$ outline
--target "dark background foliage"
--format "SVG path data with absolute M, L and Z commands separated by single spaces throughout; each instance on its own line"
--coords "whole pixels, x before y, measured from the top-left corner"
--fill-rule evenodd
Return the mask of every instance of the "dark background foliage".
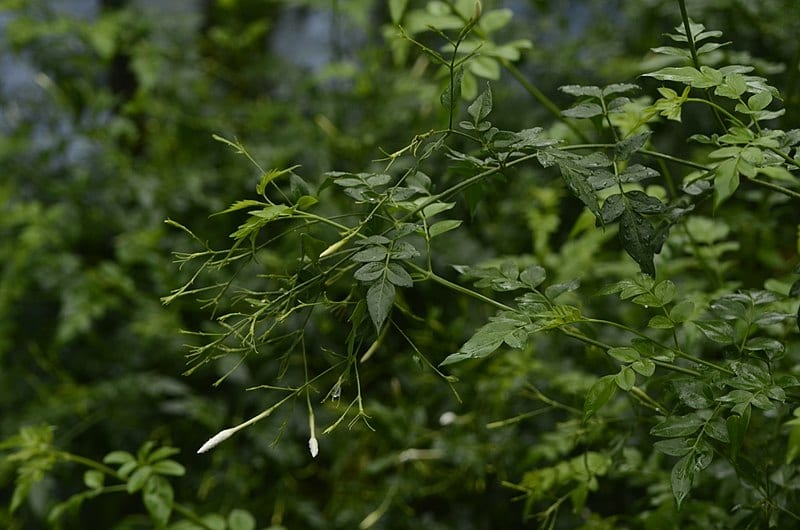
M 211 385 L 232 366 L 225 358 L 186 376 L 185 344 L 199 340 L 179 331 L 210 329 L 208 311 L 184 298 L 166 307 L 159 300 L 192 273 L 173 264 L 172 252 L 194 250 L 187 238 L 162 221 L 175 219 L 215 245 L 225 245 L 238 220 L 208 215 L 251 195 L 260 174 L 211 135 L 239 138 L 262 166 L 279 168 L 297 164 L 310 182 L 329 170 L 358 171 L 381 167 L 375 159 L 406 144 L 413 135 L 447 123 L 438 99 L 446 81 L 416 49 L 399 58 L 391 53 L 389 8 L 382 2 L 221 0 L 187 2 L 6 0 L 1 2 L 0 230 L 0 440 L 29 425 L 53 424 L 58 447 L 98 460 L 114 449 L 134 451 L 148 439 L 180 448 L 187 475 L 175 482 L 177 497 L 201 513 L 248 509 L 263 527 L 346 529 L 370 522 L 377 528 L 523 528 L 523 505 L 503 482 L 513 482 L 542 459 L 571 455 L 570 418 L 556 413 L 499 427 L 491 423 L 535 410 L 542 391 L 579 410 L 585 393 L 606 362 L 598 356 L 587 358 L 580 344 L 543 336 L 531 351 L 509 351 L 489 362 L 458 366 L 460 404 L 443 380 L 419 367 L 402 341 L 392 342 L 374 361 L 363 388 L 373 431 L 360 422 L 320 438 L 320 456 L 309 458 L 304 404 L 289 405 L 205 456 L 193 453 L 213 432 L 242 421 L 273 402 L 271 394 L 243 389 L 273 382 L 281 367 L 273 360 L 252 359 L 218 386 Z M 681 23 L 675 1 L 528 1 L 486 2 L 484 8 L 508 6 L 515 14 L 502 39 L 529 39 L 533 45 L 517 64 L 521 72 L 563 108 L 573 103 L 557 86 L 636 82 L 638 75 L 657 66 L 649 48 L 664 44 L 661 35 Z M 474 263 L 507 254 L 536 256 L 557 279 L 612 280 L 634 271 L 609 234 L 580 238 L 581 205 L 542 169 L 525 169 L 482 189 L 479 208 L 467 200 L 457 205 L 469 220 L 442 250 L 448 263 Z M 752 63 L 782 94 L 787 112 L 774 127 L 788 129 L 797 124 L 800 15 L 795 0 L 691 2 L 691 17 L 725 33 L 727 60 Z M 724 284 L 762 288 L 765 278 L 788 277 L 797 253 L 796 204 L 754 201 L 734 204 L 718 239 L 726 241 L 729 230 L 753 253 L 730 253 L 706 283 L 675 263 L 669 265 L 708 292 Z M 439 361 L 461 345 L 492 311 L 454 297 L 446 304 L 428 304 L 442 292 L 426 287 L 405 294 L 409 314 L 399 317 L 416 343 Z M 670 512 L 670 521 L 715 519 L 710 502 L 673 514 L 648 486 L 663 470 L 630 454 L 629 464 L 588 501 L 594 515 L 584 528 L 613 528 L 612 514 L 652 511 Z M 13 515 L 0 506 L 0 527 L 20 530 L 42 528 L 51 505 L 81 489 L 81 471 L 67 464 L 36 485 L 27 503 Z M 496 103 L 492 120 L 508 129 L 562 127 L 505 72 L 491 85 Z M 62 522 L 64 528 L 149 528 L 138 497 L 96 498 Z M 694 149 L 667 123 L 658 125 L 660 149 Z M 0 468 L 1 498 L 11 496 L 14 469 L 7 462 Z M 684 125 L 701 129 L 714 121 L 711 112 L 685 115 Z M 264 255 L 264 266 L 281 268 L 281 248 Z M 320 424 L 335 420 L 341 410 L 326 402 Z M 698 498 L 714 501 L 714 483 L 708 478 Z M 308 329 L 308 344 L 327 348 L 321 333 Z M 613 252 L 597 258 L 601 242 L 608 240 Z M 598 310 L 624 311 L 601 299 Z M 652 89 L 660 83 L 642 78 L 637 81 Z M 660 529 L 654 517 L 642 525 Z

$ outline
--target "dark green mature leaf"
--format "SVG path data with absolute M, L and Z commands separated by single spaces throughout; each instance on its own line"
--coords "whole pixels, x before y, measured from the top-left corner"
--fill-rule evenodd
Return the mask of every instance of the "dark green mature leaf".
M 694 471 L 693 471 L 695 463 L 694 453 L 689 453 L 680 459 L 673 467 L 671 474 L 671 484 L 673 495 L 676 501 L 677 507 L 679 510 L 682 503 L 688 495 L 691 488 Z
M 386 248 L 381 246 L 372 246 L 358 252 L 352 256 L 351 260 L 358 262 L 381 262 L 386 259 L 388 252 Z
M 626 138 L 618 142 L 615 146 L 615 157 L 619 160 L 627 160 L 632 154 L 636 152 L 644 146 L 652 133 L 651 131 L 647 131 Z
M 705 336 L 711 340 L 723 344 L 731 344 L 735 339 L 735 333 L 733 327 L 728 322 L 720 320 L 709 320 L 707 321 L 694 321 L 693 324 L 698 327 Z
M 751 407 L 745 407 L 741 414 L 735 414 L 728 417 L 726 421 L 727 432 L 730 440 L 731 454 L 731 458 L 735 461 L 742 445 L 749 425 Z
M 660 173 L 654 169 L 638 164 L 634 164 L 627 167 L 618 177 L 620 182 L 624 183 L 639 182 L 646 179 L 658 177 Z
M 354 278 L 360 281 L 369 283 L 374 281 L 383 275 L 386 268 L 385 262 L 370 262 L 359 268 L 353 275 Z
M 681 379 L 673 382 L 674 389 L 682 403 L 691 408 L 700 410 L 712 407 L 714 403 L 711 397 L 711 391 L 702 381 L 691 379 Z
M 654 253 L 653 246 L 656 233 L 649 221 L 639 214 L 630 210 L 626 209 L 621 216 L 619 237 L 626 252 L 637 262 L 644 273 L 655 276 L 654 257 Z
M 674 438 L 670 439 L 657 441 L 653 444 L 654 448 L 659 451 L 670 456 L 683 457 L 692 451 L 695 441 L 691 438 Z
M 625 209 L 625 203 L 622 194 L 616 194 L 608 197 L 603 204 L 599 218 L 601 219 L 603 224 L 609 224 L 611 223 L 621 216 Z
M 625 192 L 625 197 L 633 210 L 639 213 L 645 214 L 650 213 L 660 213 L 664 211 L 665 206 L 658 198 L 648 195 L 643 192 L 636 190 Z
M 391 310 L 395 296 L 395 287 L 385 276 L 370 286 L 367 292 L 367 305 L 369 313 L 373 323 L 379 332 L 383 325 Z
M 560 167 L 561 173 L 570 191 L 582 202 L 598 217 L 600 212 L 598 201 L 592 185 L 587 180 L 588 173 L 584 170 L 580 170 L 575 166 L 571 164 L 562 164 Z
M 386 277 L 388 281 L 397 286 L 404 287 L 413 287 L 413 280 L 409 274 L 402 265 L 393 262 L 389 264 L 386 270 Z
M 705 424 L 706 420 L 695 413 L 681 416 L 677 415 L 668 417 L 651 429 L 649 432 L 655 436 L 672 438 L 673 437 L 687 436 L 696 432 L 701 426 Z
M 617 387 L 616 374 L 604 376 L 597 380 L 588 391 L 584 404 L 584 410 L 583 421 L 586 421 L 596 414 L 598 410 L 608 402 L 614 394 Z

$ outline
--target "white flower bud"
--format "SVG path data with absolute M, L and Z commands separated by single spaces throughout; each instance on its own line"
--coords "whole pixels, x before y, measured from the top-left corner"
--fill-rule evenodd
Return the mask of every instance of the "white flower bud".
M 309 439 L 308 443 L 311 456 L 314 458 L 318 455 L 319 450 L 318 447 L 318 443 L 317 439 L 313 436 Z
M 212 437 L 206 442 L 205 442 L 197 452 L 198 454 L 206 452 L 213 448 L 220 443 L 228 438 L 238 430 L 237 428 L 229 428 L 221 431 Z

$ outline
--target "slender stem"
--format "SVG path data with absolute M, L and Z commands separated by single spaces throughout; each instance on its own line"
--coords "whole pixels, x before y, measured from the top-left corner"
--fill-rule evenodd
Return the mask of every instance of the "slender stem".
M 74 454 L 63 451 L 58 451 L 58 456 L 67 461 L 83 465 L 96 470 L 120 480 L 123 480 L 114 469 L 107 466 L 99 462 Z
M 455 291 L 479 300 L 495 307 L 498 309 L 508 311 L 515 311 L 515 309 L 475 291 L 445 279 L 431 271 L 427 271 L 413 263 L 407 262 L 406 264 L 420 273 L 427 279 L 431 280 Z
M 757 184 L 794 198 L 800 199 L 800 193 L 797 192 L 776 184 L 753 177 L 749 177 L 749 180 Z
M 215 530 L 216 527 L 210 525 L 196 514 L 194 511 L 187 507 L 182 504 L 175 502 L 172 507 L 175 512 L 179 514 L 186 519 L 199 526 L 207 530 Z
M 641 149 L 638 153 L 648 156 L 677 163 L 685 166 L 704 171 L 708 171 L 711 169 L 704 165 L 688 160 L 672 156 L 667 154 L 649 150 Z
M 670 347 L 661 343 L 641 332 L 628 326 L 613 321 L 609 321 L 601 319 L 587 318 L 585 321 L 613 326 L 629 332 L 647 340 L 652 343 L 661 348 L 672 352 L 677 356 L 689 361 L 706 366 L 729 375 L 735 375 L 733 371 L 717 364 L 689 354 L 679 349 Z
M 678 0 L 678 2 L 680 7 L 681 15 L 687 40 L 690 50 L 695 68 L 700 68 L 700 64 L 692 34 L 688 15 L 685 3 L 685 0 Z
M 576 339 L 585 343 L 593 345 L 605 350 L 611 349 L 612 346 L 586 336 L 579 332 L 566 329 L 560 329 L 564 334 L 568 336 Z M 703 375 L 694 370 L 655 359 L 650 359 L 654 364 L 665 369 L 698 377 Z
M 520 83 L 527 92 L 560 121 L 563 123 L 584 142 L 588 142 L 589 140 L 585 133 L 579 129 L 570 121 L 563 116 L 559 107 L 525 77 L 516 66 L 506 59 L 501 59 L 501 63 L 506 70 Z
M 707 104 L 717 111 L 725 115 L 729 119 L 734 122 L 739 126 L 743 128 L 747 128 L 745 124 L 737 117 L 729 111 L 720 105 L 709 99 L 697 98 L 693 98 L 691 97 L 686 99 L 686 102 L 691 102 Z
M 429 205 L 450 197 L 463 189 L 467 188 L 491 175 L 498 173 L 508 168 L 536 158 L 538 154 L 534 153 L 519 158 L 500 166 L 493 167 L 460 182 L 454 185 L 442 192 L 431 196 L 414 210 L 403 215 L 397 222 L 402 222 L 423 210 Z

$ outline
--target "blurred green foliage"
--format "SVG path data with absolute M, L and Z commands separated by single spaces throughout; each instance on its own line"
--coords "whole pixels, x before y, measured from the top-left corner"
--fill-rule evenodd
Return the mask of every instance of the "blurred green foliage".
M 677 512 L 670 488 L 671 459 L 626 445 L 647 412 L 612 399 L 607 423 L 582 423 L 584 400 L 600 376 L 617 368 L 602 352 L 546 332 L 523 348 L 452 367 L 460 382 L 451 387 L 423 362 L 421 352 L 435 365 L 462 346 L 495 311 L 427 284 L 402 293 L 398 304 L 407 339 L 390 333 L 359 382 L 367 417 L 319 436 L 319 457 L 309 458 L 307 403 L 294 400 L 206 455 L 193 454 L 213 433 L 251 417 L 277 401 L 267 385 L 300 386 L 288 356 L 249 357 L 241 366 L 225 356 L 187 365 L 186 346 L 202 347 L 208 335 L 180 334 L 181 329 L 215 333 L 208 308 L 186 297 L 164 306 L 159 299 L 191 278 L 192 268 L 175 266 L 173 252 L 196 253 L 198 243 L 162 221 L 173 218 L 215 249 L 229 245 L 241 216 L 208 217 L 251 193 L 264 174 L 211 135 L 240 139 L 253 159 L 267 169 L 300 165 L 305 179 L 285 188 L 298 197 L 322 184 L 328 171 L 382 171 L 384 154 L 398 151 L 416 135 L 448 125 L 440 95 L 451 86 L 448 72 L 419 46 L 446 56 L 451 50 L 425 23 L 456 31 L 475 13 L 475 2 L 333 0 L 157 2 L 106 0 L 95 3 L 2 0 L 3 54 L 22 73 L 15 83 L 6 77 L 0 97 L 0 405 L 0 438 L 9 457 L 0 464 L 0 492 L 12 502 L 0 507 L 0 526 L 16 530 L 48 527 L 134 529 L 182 518 L 169 528 L 431 528 L 523 528 L 545 521 L 561 528 L 730 528 L 780 520 L 785 492 L 798 489 L 796 468 L 781 468 L 769 478 L 763 503 L 754 506 L 723 464 L 697 479 L 692 495 Z M 682 21 L 677 2 L 669 0 L 548 2 L 483 2 L 483 17 L 461 51 L 485 53 L 467 64 L 461 97 L 450 108 L 459 113 L 492 81 L 492 122 L 512 131 L 542 126 L 551 137 L 575 140 L 594 131 L 589 125 L 555 119 L 551 105 L 566 109 L 576 100 L 557 86 L 640 82 L 651 95 L 663 83 L 637 75 L 678 63 L 649 51 Z M 601 231 L 563 183 L 541 168 L 524 167 L 469 189 L 453 208 L 463 226 L 442 238 L 434 267 L 482 263 L 490 268 L 511 256 L 521 269 L 538 262 L 554 284 L 579 278 L 586 289 L 636 276 L 637 267 L 616 242 L 616 227 Z M 699 309 L 727 290 L 766 287 L 789 295 L 800 245 L 795 202 L 746 187 L 719 217 L 709 203 L 670 237 L 658 266 Z M 747 63 L 779 90 L 787 112 L 769 124 L 788 131 L 797 125 L 800 10 L 794 0 L 751 2 L 706 0 L 690 3 L 690 15 L 734 43 L 707 56 L 708 64 Z M 301 328 L 314 368 L 336 361 L 336 347 L 348 341 L 348 315 L 331 313 Z M 779 458 L 769 450 L 800 446 L 790 410 L 754 426 L 744 449 L 764 446 L 762 459 Z M 258 289 L 261 274 L 290 270 L 297 249 L 279 242 L 241 270 L 242 287 Z M 649 312 L 606 295 L 589 300 L 582 311 L 648 324 Z M 676 123 L 653 123 L 660 150 L 704 158 L 712 148 L 687 143 Z M 424 171 L 448 186 L 468 176 L 470 165 L 435 156 Z M 334 423 L 347 407 L 321 386 L 313 397 L 319 425 Z M 684 127 L 704 131 L 717 126 L 713 112 L 683 113 Z M 784 345 L 787 371 L 797 373 L 795 333 Z M 565 503 L 568 496 L 586 495 L 586 509 L 573 514 Z M 350 204 L 327 189 L 326 214 Z M 703 332 L 690 327 L 684 343 L 702 351 Z M 14 479 L 30 478 L 26 497 L 15 500 Z M 745 508 L 732 515 L 718 499 L 739 501 Z M 330 229 L 307 242 L 313 246 L 337 235 Z M 615 126 L 632 128 L 637 117 L 625 114 Z M 620 330 L 594 339 L 612 343 L 624 336 Z M 206 284 L 225 281 L 225 271 L 212 271 Z M 527 78 L 544 97 L 534 97 L 520 82 Z M 660 169 L 681 174 L 677 166 L 665 161 Z M 654 99 L 630 97 L 643 109 Z M 693 399 L 676 389 L 675 403 Z M 398 33 L 397 22 L 418 45 Z M 784 301 L 775 311 L 797 309 Z

